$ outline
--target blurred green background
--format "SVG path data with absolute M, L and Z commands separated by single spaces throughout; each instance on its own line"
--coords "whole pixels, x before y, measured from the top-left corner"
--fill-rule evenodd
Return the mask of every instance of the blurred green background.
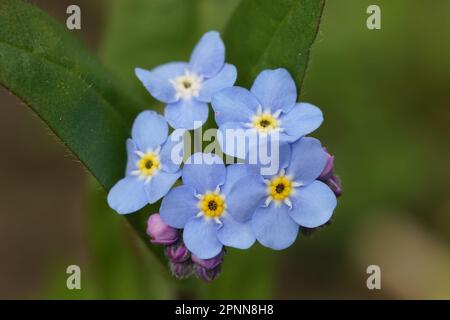
M 327 0 L 319 33 L 313 47 L 301 99 L 320 106 L 325 114 L 325 122 L 315 134 L 336 156 L 336 171 L 343 180 L 344 191 L 331 224 L 309 236 L 300 236 L 295 245 L 281 252 L 275 252 L 257 245 L 247 251 L 229 250 L 221 277 L 212 284 L 204 284 L 198 280 L 176 281 L 167 276 L 167 268 L 151 256 L 121 217 L 107 208 L 103 191 L 68 151 L 64 149 L 40 120 L 14 97 L 0 88 L 0 140 L 3 155 L 0 159 L 0 298 L 126 298 L 130 299 L 217 298 L 326 298 L 411 299 L 450 298 L 450 2 L 445 0 L 429 2 L 418 0 L 377 1 L 355 0 Z M 82 31 L 71 31 L 96 52 L 107 67 L 149 107 L 161 108 L 144 90 L 132 73 L 135 66 L 149 68 L 171 60 L 186 59 L 201 34 L 210 29 L 222 30 L 238 0 L 144 0 L 88 1 L 35 0 L 31 1 L 65 24 L 67 5 L 78 4 L 82 12 Z M 71 291 L 66 288 L 66 266 L 78 264 L 82 271 L 82 291 Z M 381 6 L 382 30 L 368 30 L 366 9 L 371 3 Z M 370 265 L 380 265 L 382 278 L 382 290 L 368 290 L 366 268 Z

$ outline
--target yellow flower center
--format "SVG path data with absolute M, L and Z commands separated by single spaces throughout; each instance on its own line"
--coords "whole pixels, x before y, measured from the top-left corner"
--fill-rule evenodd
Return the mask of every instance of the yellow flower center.
M 215 192 L 209 192 L 211 193 L 207 193 L 203 196 L 199 202 L 199 206 L 205 216 L 212 218 L 218 218 L 223 214 L 226 207 L 226 204 L 224 198 L 219 194 Z
M 148 152 L 142 156 L 140 160 L 138 160 L 137 165 L 138 168 L 141 175 L 147 176 L 151 176 L 157 171 L 160 169 L 160 163 L 158 155 L 152 152 Z
M 278 128 L 278 123 L 277 119 L 271 114 L 269 113 L 263 113 L 256 115 L 253 119 L 253 126 L 261 132 L 265 132 L 266 133 Z
M 268 192 L 271 197 L 275 200 L 281 201 L 287 198 L 291 195 L 293 186 L 291 181 L 288 177 L 284 176 L 278 176 L 271 180 L 268 186 Z

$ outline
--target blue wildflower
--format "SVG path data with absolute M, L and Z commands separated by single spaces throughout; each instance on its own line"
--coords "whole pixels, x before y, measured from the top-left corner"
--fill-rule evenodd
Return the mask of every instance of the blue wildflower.
M 211 100 L 212 95 L 224 88 L 232 86 L 236 82 L 237 72 L 233 65 L 225 63 L 225 48 L 218 32 L 211 31 L 204 34 L 192 52 L 189 63 L 181 62 L 174 62 L 161 65 L 149 71 L 139 68 L 135 68 L 136 75 L 154 98 L 167 104 L 165 108 L 165 117 L 170 125 L 175 128 L 181 128 L 191 130 L 199 127 L 204 124 L 208 116 L 208 104 Z
M 264 70 L 257 76 L 250 91 L 238 86 L 226 88 L 214 95 L 212 99 L 212 106 L 215 112 L 215 118 L 222 136 L 227 138 L 227 132 L 241 130 L 249 134 L 249 141 L 243 150 L 241 143 L 229 142 L 228 138 L 218 140 L 226 154 L 243 158 L 252 147 L 252 143 L 259 144 L 262 139 L 276 135 L 280 141 L 293 142 L 318 128 L 323 120 L 322 111 L 318 108 L 308 103 L 296 103 L 297 93 L 295 83 L 287 70 L 280 68 L 273 70 Z
M 215 257 L 221 252 L 224 245 L 242 249 L 248 249 L 256 240 L 249 221 L 244 223 L 239 223 L 234 219 L 238 214 L 251 215 L 265 194 L 258 195 L 250 190 L 242 190 L 238 193 L 234 192 L 234 185 L 245 184 L 245 179 L 249 178 L 246 166 L 238 164 L 225 167 L 221 159 L 214 154 L 194 153 L 184 166 L 182 175 L 183 185 L 174 188 L 164 197 L 160 209 L 160 215 L 164 222 L 175 228 L 183 229 L 183 240 L 188 249 L 196 256 L 201 259 L 209 259 Z
M 318 180 L 328 161 L 328 156 L 317 139 L 309 137 L 305 137 L 292 144 L 284 144 L 280 146 L 279 170 L 277 174 L 268 176 L 261 175 L 257 177 L 250 175 L 245 184 L 236 184 L 232 191 L 239 193 L 250 189 L 255 195 L 250 197 L 260 198 L 264 192 L 264 199 L 254 213 L 241 212 L 234 217 L 239 221 L 246 221 L 251 220 L 253 230 L 258 241 L 265 246 L 278 250 L 289 247 L 295 240 L 299 231 L 299 227 L 314 228 L 324 224 L 330 219 L 337 204 L 336 197 L 332 190 L 324 183 Z M 250 170 L 261 172 L 261 169 L 253 165 Z
M 127 140 L 127 145 L 128 161 L 126 169 L 126 176 L 115 184 L 108 194 L 108 205 L 122 215 L 134 212 L 140 209 L 149 203 L 154 203 L 167 194 L 171 187 L 181 175 L 181 171 L 178 164 L 172 160 L 172 150 L 180 143 L 168 137 L 168 127 L 167 123 L 162 116 L 153 111 L 144 111 L 137 116 L 132 127 L 132 138 Z

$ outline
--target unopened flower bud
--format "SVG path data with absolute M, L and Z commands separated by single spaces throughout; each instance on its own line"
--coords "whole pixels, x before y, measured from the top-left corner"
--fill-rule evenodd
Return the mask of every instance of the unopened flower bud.
M 192 261 L 196 264 L 202 267 L 207 269 L 211 269 L 215 268 L 221 264 L 223 263 L 224 250 L 218 255 L 210 259 L 201 259 L 192 254 Z
M 337 198 L 338 197 L 341 195 L 342 195 L 342 190 L 341 181 L 339 177 L 333 174 L 331 178 L 326 181 L 325 182 L 335 194 Z
M 339 177 L 334 174 L 334 156 L 328 153 L 327 149 L 324 146 L 323 150 L 324 149 L 327 155 L 327 162 L 321 174 L 318 178 L 320 180 L 327 184 L 337 197 L 339 197 L 342 193 L 342 189 L 341 182 L 339 178 Z
M 169 226 L 165 223 L 164 223 L 159 214 L 160 213 L 155 213 L 150 216 L 147 222 L 147 233 L 151 238 L 151 242 L 156 244 L 160 244 L 169 245 L 175 243 L 178 239 L 178 230 Z
M 184 262 L 188 259 L 190 258 L 190 253 L 188 249 L 186 247 L 183 242 L 179 242 L 181 243 L 177 243 L 167 246 L 165 250 L 166 255 L 171 262 L 178 263 Z
M 172 273 L 177 279 L 184 279 L 188 278 L 192 275 L 193 271 L 193 264 L 191 261 L 187 261 L 181 263 L 169 262 L 169 266 Z
M 195 269 L 195 273 L 198 278 L 206 282 L 210 282 L 217 278 L 220 274 L 222 265 L 220 264 L 214 268 L 210 269 L 201 266 L 197 264 L 194 268 Z
M 324 169 L 323 170 L 318 179 L 324 181 L 328 180 L 333 175 L 334 163 L 334 156 L 330 155 L 325 147 L 323 148 L 327 155 L 327 162 Z

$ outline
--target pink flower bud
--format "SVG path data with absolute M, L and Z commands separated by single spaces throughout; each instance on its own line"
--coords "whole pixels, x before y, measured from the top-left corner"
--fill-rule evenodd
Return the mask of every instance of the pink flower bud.
M 324 181 L 325 181 L 331 178 L 333 174 L 334 162 L 334 156 L 330 155 L 327 150 L 326 148 L 323 148 L 327 154 L 327 162 L 325 167 L 320 175 L 318 179 Z
M 341 196 L 342 194 L 342 186 L 339 177 L 334 174 L 334 156 L 330 155 L 325 147 L 324 148 L 324 149 L 327 154 L 327 162 L 324 169 L 318 179 L 327 184 L 337 197 Z
M 178 239 L 178 230 L 169 226 L 165 223 L 164 223 L 159 214 L 160 213 L 155 213 L 150 216 L 147 222 L 147 233 L 151 238 L 151 242 L 157 244 L 169 245 L 175 243 Z

